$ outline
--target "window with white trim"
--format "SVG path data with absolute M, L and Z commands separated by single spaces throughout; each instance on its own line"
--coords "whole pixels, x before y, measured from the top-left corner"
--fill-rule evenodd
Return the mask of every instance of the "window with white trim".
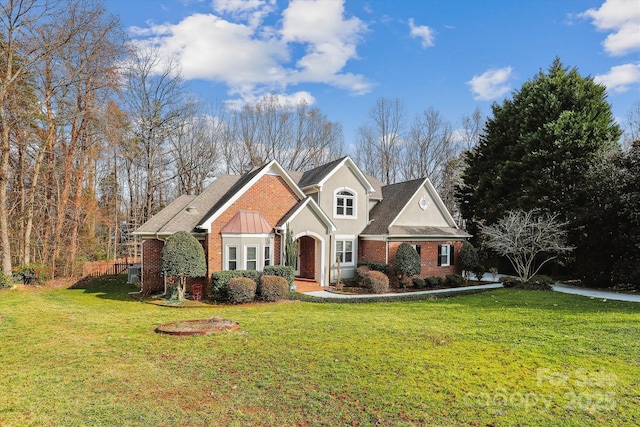
M 335 215 L 338 217 L 355 217 L 355 194 L 350 191 L 342 190 L 337 192 L 335 198 Z
M 237 263 L 238 247 L 236 246 L 227 246 L 227 270 L 237 270 Z
M 336 254 L 335 259 L 337 260 L 339 259 L 341 263 L 346 264 L 353 264 L 353 250 L 354 240 L 336 240 Z
M 258 262 L 258 246 L 250 246 L 246 245 L 245 248 L 245 270 L 257 270 Z
M 271 265 L 271 247 L 267 245 L 265 246 L 264 247 L 264 267 Z
M 412 244 L 411 246 L 415 249 L 419 256 L 420 254 L 421 256 L 421 245 L 417 244 Z
M 454 245 L 444 244 L 446 245 L 438 245 L 438 266 L 449 266 L 454 264 Z

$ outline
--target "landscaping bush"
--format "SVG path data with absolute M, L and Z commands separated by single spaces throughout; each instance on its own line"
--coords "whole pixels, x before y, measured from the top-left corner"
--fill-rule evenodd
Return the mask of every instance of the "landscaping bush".
M 425 278 L 425 285 L 431 288 L 436 288 L 442 286 L 444 281 L 443 281 L 442 277 L 434 276 L 430 276 Z
M 364 286 L 364 281 L 366 278 L 368 272 L 371 271 L 368 265 L 361 265 L 357 267 L 355 277 L 356 283 L 359 285 Z
M 483 275 L 486 273 L 486 269 L 484 265 L 480 264 L 476 264 L 473 268 L 472 271 L 478 281 L 482 280 Z
M 468 279 L 469 272 L 478 264 L 479 258 L 478 250 L 470 243 L 468 241 L 464 241 L 459 253 L 458 258 L 460 265 L 464 272 L 466 278 Z
M 399 281 L 402 286 L 405 286 L 406 279 L 420 273 L 421 267 L 420 260 L 420 256 L 417 252 L 416 249 L 407 243 L 401 243 L 397 250 L 393 267 L 395 272 L 399 277 Z
M 377 271 L 368 271 L 365 278 L 364 283 L 368 290 L 375 294 L 383 293 L 388 292 L 389 288 L 389 279 L 384 273 Z
M 424 288 L 426 287 L 426 283 L 424 279 L 417 277 L 412 279 L 414 287 L 417 288 Z
M 388 264 L 377 262 L 358 262 L 358 267 L 363 266 L 367 266 L 370 270 L 377 271 L 381 272 L 386 275 L 389 276 L 390 272 L 390 268 Z
M 269 266 L 265 266 L 263 271 L 263 275 L 272 276 L 277 276 L 285 278 L 289 287 L 292 285 L 295 277 L 294 267 L 290 266 L 273 265 Z
M 456 274 L 446 275 L 446 282 L 448 286 L 453 287 L 460 287 L 464 285 L 465 281 L 463 277 L 459 275 Z
M 252 279 L 256 284 L 260 274 L 254 270 L 224 270 L 213 273 L 211 277 L 211 284 L 210 297 L 217 301 L 227 301 L 229 297 L 228 292 L 228 282 L 232 279 L 242 277 Z
M 255 298 L 257 286 L 255 280 L 247 277 L 234 277 L 228 281 L 227 285 L 228 301 L 233 304 L 240 304 L 253 301 Z
M 1 273 L 0 274 L 0 288 L 10 287 L 11 283 L 11 277 L 5 275 Z
M 525 282 L 520 281 L 516 278 L 504 278 L 502 283 L 505 288 L 510 288 L 530 290 L 552 290 L 551 284 L 555 282 L 549 276 L 541 275 L 537 275 L 532 277 L 529 281 Z
M 258 286 L 258 293 L 263 301 L 274 302 L 283 299 L 288 293 L 290 288 L 288 282 L 284 277 L 273 275 L 261 275 Z

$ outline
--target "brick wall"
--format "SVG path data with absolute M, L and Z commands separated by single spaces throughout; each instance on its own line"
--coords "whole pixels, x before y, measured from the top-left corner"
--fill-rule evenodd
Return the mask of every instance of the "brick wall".
M 462 245 L 462 241 L 442 241 L 438 242 L 412 241 L 405 242 L 411 244 L 420 245 L 421 270 L 420 277 L 433 276 L 445 277 L 450 274 L 461 274 L 461 269 L 459 266 L 458 257 L 460 249 Z M 448 266 L 438 266 L 438 246 L 445 244 L 454 245 L 454 265 Z M 389 263 L 392 268 L 395 259 L 395 255 L 399 246 L 402 242 L 389 242 Z M 397 283 L 396 275 L 392 272 L 391 276 L 392 283 Z
M 359 240 L 359 246 L 358 251 L 359 257 L 358 261 L 375 262 L 386 263 L 386 242 L 382 241 Z
M 161 271 L 161 252 L 164 245 L 163 241 L 156 239 L 142 240 L 143 261 L 142 262 L 142 293 L 145 295 L 153 294 L 164 290 L 164 283 Z
M 223 270 L 223 254 L 222 239 L 220 231 L 239 210 L 260 211 L 271 226 L 275 226 L 278 222 L 298 201 L 297 197 L 281 177 L 273 175 L 264 175 L 234 203 L 214 221 L 211 227 L 211 232 L 208 237 L 208 262 L 209 276 L 212 272 Z M 275 235 L 273 264 L 280 264 L 280 237 Z

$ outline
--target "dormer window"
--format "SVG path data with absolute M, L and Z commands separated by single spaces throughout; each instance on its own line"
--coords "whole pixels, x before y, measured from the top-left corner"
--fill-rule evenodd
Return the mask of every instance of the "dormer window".
M 355 193 L 347 190 L 341 190 L 336 192 L 335 199 L 335 217 L 348 217 L 353 218 L 356 216 L 355 205 Z

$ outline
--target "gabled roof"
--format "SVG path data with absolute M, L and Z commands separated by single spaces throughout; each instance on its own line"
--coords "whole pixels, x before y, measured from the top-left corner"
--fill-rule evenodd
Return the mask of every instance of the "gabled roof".
M 145 234 L 149 233 L 154 234 L 159 232 L 166 224 L 170 222 L 182 211 L 189 206 L 189 204 L 197 197 L 192 195 L 181 195 L 171 203 L 159 212 L 153 216 L 136 230 L 133 234 Z
M 459 230 L 438 194 L 428 178 L 422 178 L 414 180 L 393 184 L 382 187 L 382 193 L 383 199 L 371 210 L 369 215 L 370 221 L 360 235 L 384 235 L 398 237 L 406 236 L 440 238 L 456 238 L 471 237 L 466 232 Z M 425 187 L 439 208 L 450 227 L 436 227 L 427 225 L 403 226 L 395 225 L 395 221 L 399 218 L 405 208 L 422 187 Z
M 236 213 L 226 225 L 221 229 L 221 233 L 255 234 L 267 234 L 272 232 L 273 228 L 259 211 L 255 211 L 241 210 Z
M 208 229 L 213 221 L 232 204 L 240 197 L 256 182 L 263 176 L 267 174 L 276 174 L 282 177 L 299 199 L 305 198 L 306 196 L 291 177 L 280 165 L 277 161 L 273 160 L 272 161 L 240 177 L 236 182 L 226 193 L 223 197 L 221 197 L 202 219 L 202 221 L 198 224 L 198 228 Z
M 322 186 L 340 167 L 344 165 L 348 166 L 367 190 L 368 194 L 376 190 L 349 156 L 344 157 L 304 172 L 298 182 L 298 186 L 303 189 L 315 186 Z
M 327 228 L 327 233 L 331 234 L 338 229 L 327 215 L 311 197 L 306 197 L 305 199 L 301 200 L 290 209 L 279 221 L 277 225 L 278 228 L 284 227 L 288 222 L 294 218 L 303 210 L 307 207 L 313 211 L 321 220 Z
M 382 187 L 382 195 L 383 199 L 377 205 L 373 207 L 369 214 L 370 222 L 365 228 L 361 234 L 372 235 L 388 234 L 388 228 L 413 196 L 423 184 L 424 178 L 393 184 Z
M 134 233 L 144 235 L 154 234 L 170 235 L 178 231 L 198 232 L 197 226 L 206 215 L 211 207 L 224 197 L 241 177 L 230 175 L 221 175 L 214 180 L 199 196 L 184 195 L 179 197 L 137 229 Z

